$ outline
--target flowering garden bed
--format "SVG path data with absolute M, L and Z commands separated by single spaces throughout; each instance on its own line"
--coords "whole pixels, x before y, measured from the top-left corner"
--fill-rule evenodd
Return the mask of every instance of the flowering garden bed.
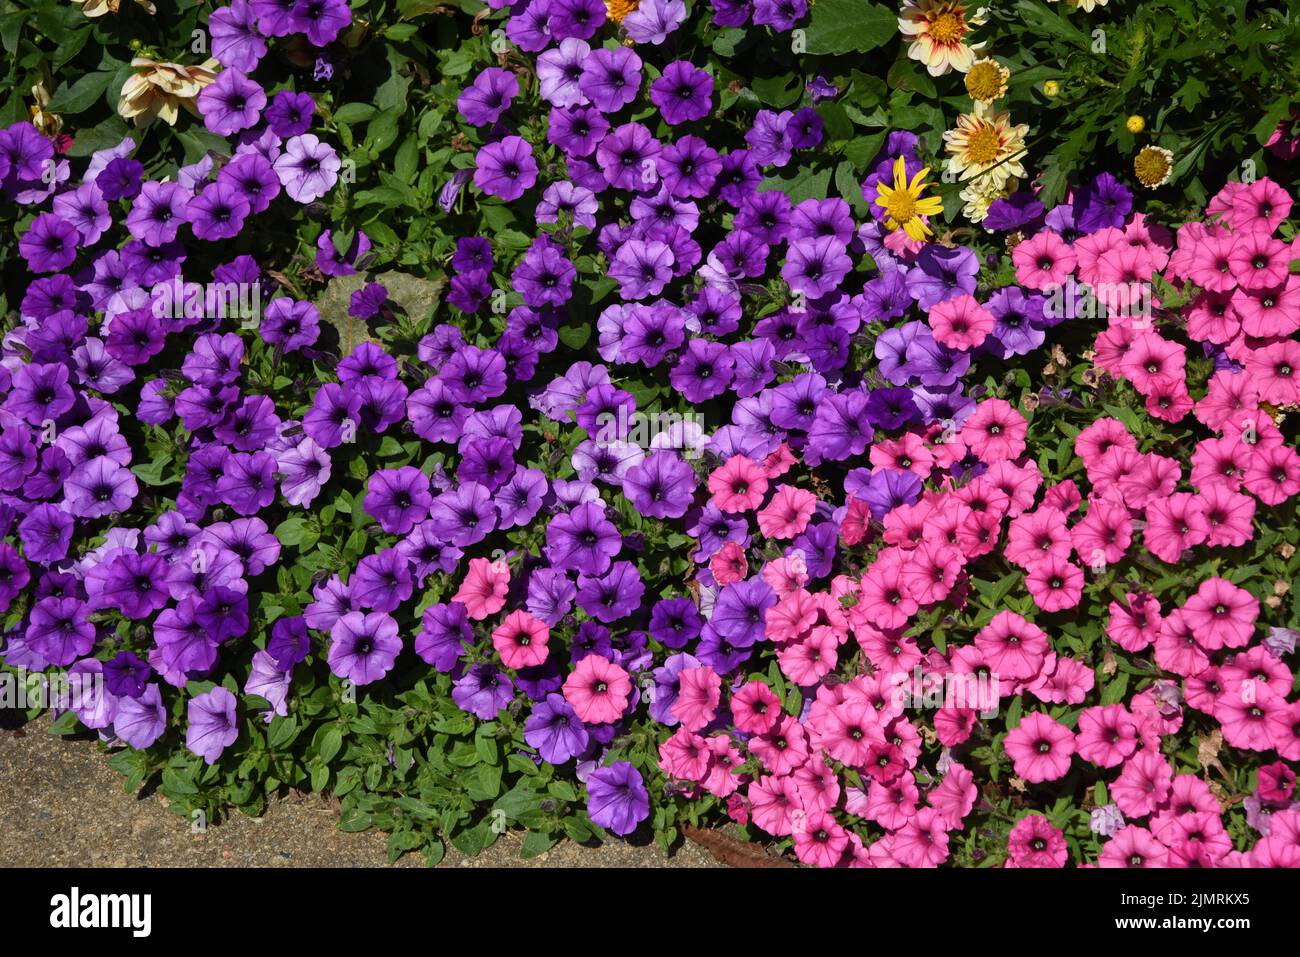
M 533 856 L 561 838 L 653 837 L 669 851 L 687 826 L 721 825 L 815 866 L 1297 866 L 1300 705 L 1296 692 L 1300 251 L 1294 219 L 1299 27 L 1286 5 L 1021 1 L 981 11 L 958 0 L 908 0 L 899 10 L 866 0 L 493 0 L 177 0 L 0 0 L 6 68 L 0 138 L 6 325 L 0 374 L 0 651 L 10 708 L 56 704 L 59 732 L 94 731 L 132 791 L 151 781 L 193 820 L 261 810 L 269 793 L 298 788 L 336 796 L 344 829 L 389 831 L 390 855 L 479 851 L 516 826 Z

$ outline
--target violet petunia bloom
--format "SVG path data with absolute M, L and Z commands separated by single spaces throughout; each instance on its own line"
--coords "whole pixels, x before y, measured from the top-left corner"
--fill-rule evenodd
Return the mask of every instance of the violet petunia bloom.
M 332 466 L 329 454 L 311 438 L 304 437 L 297 445 L 277 457 L 277 470 L 281 476 L 281 493 L 289 504 L 297 506 L 309 506 L 319 494 L 331 476 Z
M 529 612 L 549 626 L 557 625 L 571 609 L 577 594 L 577 588 L 566 573 L 554 568 L 541 568 L 536 570 L 529 576 L 527 606 Z
M 208 27 L 212 43 L 212 55 L 227 69 L 248 73 L 253 71 L 267 52 L 267 45 L 257 28 L 257 19 L 249 0 L 233 0 L 229 5 L 215 9 L 210 14 Z
M 865 483 L 859 484 L 846 480 L 845 489 L 851 496 L 867 502 L 875 521 L 883 521 L 886 515 L 896 507 L 913 504 L 919 499 L 922 489 L 921 479 L 912 472 L 889 469 L 878 469 L 870 474 Z
M 506 707 L 513 698 L 514 690 L 510 678 L 491 665 L 479 664 L 469 668 L 462 677 L 453 682 L 452 698 L 459 708 L 485 721 L 495 719 L 502 708 Z
M 536 66 L 540 96 L 554 107 L 561 110 L 586 104 L 587 98 L 579 88 L 584 62 L 591 52 L 591 46 L 583 40 L 575 37 L 560 39 L 557 47 L 548 49 L 537 57 Z M 552 113 L 553 120 L 556 114 Z
M 421 630 L 416 636 L 414 650 L 421 659 L 441 672 L 450 672 L 455 668 L 465 650 L 474 644 L 474 637 L 468 619 L 466 607 L 457 601 L 450 604 L 435 604 L 424 610 Z
M 650 99 L 658 107 L 666 122 L 671 125 L 702 119 L 707 116 L 712 107 L 713 80 L 709 74 L 685 60 L 674 60 L 665 66 L 660 77 L 651 83 Z
M 823 460 L 840 461 L 863 453 L 873 437 L 874 431 L 866 414 L 867 395 L 859 390 L 828 396 L 818 407 L 813 423 L 809 430 L 805 461 L 817 465 Z
M 337 383 L 327 383 L 319 388 L 312 401 L 312 407 L 302 418 L 303 431 L 324 449 L 330 449 L 355 440 L 360 417 L 361 397 L 354 392 Z
M 245 684 L 244 694 L 261 696 L 271 705 L 271 709 L 263 713 L 263 720 L 269 724 L 275 716 L 288 716 L 287 699 L 292 679 L 292 673 L 280 669 L 275 659 L 268 651 L 260 650 L 253 655 L 249 676 Z
M 683 0 L 641 0 L 637 7 L 624 17 L 621 24 L 628 37 L 637 43 L 644 43 L 659 46 L 685 21 L 687 13 Z
M 746 648 L 763 639 L 764 634 L 766 611 L 777 603 L 777 596 L 768 583 L 758 576 L 726 586 L 720 591 L 709 622 L 710 627 L 728 640 L 733 647 Z
M 584 94 L 601 113 L 612 113 L 631 103 L 637 98 L 640 88 L 642 60 L 634 51 L 626 47 L 619 46 L 613 49 L 600 48 L 594 51 L 583 65 L 583 74 L 578 86 Z
M 909 292 L 921 308 L 927 311 L 940 302 L 964 294 L 974 294 L 977 284 L 976 277 L 979 271 L 979 260 L 974 251 L 962 246 L 946 247 L 936 243 L 928 243 L 917 256 L 916 264 L 907 271 L 906 279 Z
M 412 466 L 405 466 L 399 469 L 379 470 L 371 475 L 364 503 L 365 511 L 377 520 L 382 528 L 388 533 L 401 535 L 409 532 L 428 516 L 433 500 L 430 490 L 428 477 L 419 469 Z
M 1090 234 L 1105 228 L 1123 228 L 1126 219 L 1133 207 L 1133 194 L 1111 174 L 1104 172 L 1076 192 L 1073 204 L 1073 209 L 1077 227 L 1082 233 Z
M 228 136 L 255 125 L 267 103 L 265 92 L 260 85 L 235 68 L 220 71 L 215 81 L 200 91 L 197 100 L 199 110 L 209 131 L 220 136 Z
M 585 502 L 553 519 L 547 529 L 547 544 L 545 550 L 548 559 L 558 568 L 577 571 L 585 575 L 596 576 L 606 574 L 614 557 L 622 549 L 622 538 L 617 529 L 605 516 L 603 506 L 595 502 Z
M 274 162 L 274 169 L 288 195 L 299 203 L 309 203 L 325 195 L 336 184 L 342 163 L 334 149 L 310 132 L 289 138 L 284 145 L 284 151 Z
M 350 579 L 350 585 L 353 601 L 363 609 L 385 612 L 393 612 L 413 594 L 414 584 L 405 554 L 397 548 L 386 548 L 360 559 Z
M 102 673 L 109 692 L 120 698 L 138 698 L 143 693 L 154 672 L 151 666 L 129 651 L 122 651 L 108 661 L 104 662 Z
M 820 236 L 815 238 L 797 240 L 791 243 L 781 273 L 792 290 L 803 293 L 808 299 L 817 299 L 837 288 L 852 267 L 852 262 L 847 254 L 845 244 L 834 236 Z
M 650 636 L 668 648 L 679 649 L 698 637 L 704 625 L 704 621 L 691 598 L 681 597 L 662 600 L 656 603 L 651 612 L 649 628 Z
M 323 48 L 334 42 L 345 27 L 352 23 L 352 14 L 347 0 L 294 0 L 290 14 L 291 32 L 303 32 L 314 47 Z M 288 0 L 280 0 L 276 5 L 283 8 Z
M 320 314 L 318 308 L 310 302 L 300 301 L 287 297 L 280 297 L 273 300 L 267 305 L 259 327 L 262 337 L 266 342 L 279 347 L 281 352 L 290 353 L 312 345 L 318 340 L 320 333 Z
M 186 736 L 186 747 L 210 765 L 215 763 L 229 746 L 235 743 L 239 736 L 239 727 L 236 714 L 236 700 L 233 694 L 224 687 L 218 686 L 207 692 L 191 698 L 187 707 L 188 726 Z
M 605 22 L 607 18 L 607 11 L 601 0 L 550 0 L 549 9 L 550 16 L 549 25 L 552 36 L 557 40 L 563 40 L 575 38 L 584 40 L 592 37 Z
M 49 596 L 39 600 L 31 610 L 25 636 L 27 645 L 52 665 L 66 666 L 90 653 L 95 644 L 96 627 L 89 619 L 90 610 L 84 602 L 74 597 L 63 598 Z
M 162 701 L 160 685 L 151 682 L 138 696 L 119 698 L 112 726 L 113 734 L 131 747 L 138 750 L 150 747 L 165 733 L 167 722 L 167 712 Z
M 428 514 L 434 530 L 441 540 L 458 548 L 464 548 L 483 540 L 496 526 L 497 515 L 491 491 L 479 483 L 468 480 L 455 489 L 444 492 L 434 498 Z
M 330 642 L 327 658 L 332 673 L 359 686 L 381 679 L 391 670 L 402 647 L 397 622 L 385 612 L 363 613 L 359 611 L 351 611 L 341 616 L 330 629 Z
M 107 458 L 97 458 L 75 468 L 68 478 L 64 488 L 66 501 L 72 515 L 83 518 L 96 518 L 124 511 L 130 506 L 138 493 L 138 485 L 135 476 L 127 469 Z
M 693 469 L 676 452 L 664 450 L 655 452 L 628 470 L 622 481 L 623 494 L 632 502 L 640 514 L 656 518 L 681 518 L 692 503 L 698 482 Z
M 625 560 L 614 563 L 606 575 L 599 577 L 579 576 L 577 599 L 579 607 L 596 619 L 608 623 L 618 621 L 632 614 L 638 609 L 645 591 L 645 586 L 635 565 Z
M 587 778 L 588 801 L 587 810 L 592 821 L 618 835 L 624 836 L 633 832 L 639 824 L 649 816 L 649 800 L 641 775 L 630 762 L 622 761 L 594 771 Z
M 218 498 L 241 515 L 251 515 L 268 506 L 275 500 L 276 488 L 274 473 L 276 465 L 275 457 L 269 452 L 259 451 L 248 454 L 236 453 L 227 456 L 225 471 L 217 482 L 216 491 Z
M 519 92 L 518 80 L 515 74 L 498 67 L 488 67 L 480 72 L 471 84 L 462 91 L 457 100 L 458 110 L 471 126 L 480 126 L 495 123 L 508 108 Z
M 524 738 L 527 744 L 536 749 L 543 759 L 553 765 L 563 764 L 586 751 L 589 739 L 585 726 L 562 695 L 551 693 L 543 700 L 536 703 L 524 726 Z
M 266 651 L 272 658 L 278 671 L 291 672 L 294 666 L 304 660 L 312 648 L 312 644 L 305 618 L 301 616 L 291 616 L 278 619 L 272 627 L 272 634 L 267 644 Z
M 512 274 L 511 279 L 513 285 L 522 295 L 526 306 L 537 309 L 562 305 L 571 298 L 573 283 L 577 275 L 577 269 L 564 254 L 563 249 L 544 235 L 533 242 Z
M 176 239 L 179 228 L 186 220 L 186 204 L 189 198 L 178 183 L 149 181 L 144 184 L 125 221 L 128 230 L 132 236 L 152 247 L 162 246 Z
M 483 192 L 509 202 L 517 199 L 536 182 L 538 169 L 530 144 L 520 136 L 507 136 L 501 140 L 484 146 L 477 154 L 474 182 Z

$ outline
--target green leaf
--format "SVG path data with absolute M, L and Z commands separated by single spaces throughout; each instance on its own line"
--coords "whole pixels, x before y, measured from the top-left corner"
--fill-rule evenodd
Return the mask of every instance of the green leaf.
M 453 845 L 466 856 L 475 857 L 494 842 L 497 836 L 488 823 L 483 822 L 456 835 L 452 840 Z
M 1005 724 L 1008 730 L 1013 730 L 1019 725 L 1023 709 L 1023 700 L 1022 696 L 1015 696 L 1008 707 L 1005 720 Z
M 1100 701 L 1102 705 L 1112 705 L 1123 701 L 1129 682 L 1129 675 L 1125 672 L 1120 672 L 1110 678 L 1102 692 Z
M 560 328 L 558 333 L 561 341 L 569 350 L 581 350 L 590 339 L 592 328 L 589 324 L 575 326 L 565 326 Z
M 62 85 L 55 93 L 46 109 L 47 112 L 73 115 L 81 112 L 92 106 L 104 93 L 115 75 L 111 72 L 98 72 L 84 75 L 70 86 Z
M 796 168 L 790 176 L 767 176 L 758 188 L 762 191 L 779 190 L 786 192 L 792 203 L 796 205 L 806 199 L 826 199 L 833 171 L 828 168 L 818 169 Z
M 408 830 L 399 830 L 390 834 L 387 844 L 389 863 L 395 863 L 403 854 L 421 847 L 425 842 L 425 838 L 419 833 Z
M 526 859 L 534 858 L 544 853 L 552 847 L 556 842 L 555 838 L 545 833 L 530 831 L 524 838 L 520 854 L 521 858 Z
M 342 731 L 338 725 L 328 727 L 321 739 L 319 747 L 319 756 L 322 762 L 328 764 L 338 753 L 342 745 Z
M 373 818 L 369 813 L 363 812 L 359 807 L 353 806 L 344 808 L 337 826 L 342 831 L 353 833 L 361 832 L 369 829 L 373 824 Z
M 1260 146 L 1264 146 L 1283 118 L 1290 111 L 1291 101 L 1287 96 L 1279 96 L 1270 106 L 1252 130 L 1253 135 Z
M 86 157 L 97 151 L 116 147 L 129 132 L 125 122 L 115 115 L 94 125 L 78 130 L 67 155 L 73 157 Z
M 319 532 L 309 520 L 300 516 L 293 516 L 280 524 L 275 530 L 275 535 L 284 546 L 295 546 L 304 551 L 309 549 L 319 540 Z
M 874 3 L 865 3 L 860 0 L 818 0 L 812 11 L 812 16 L 806 31 L 807 52 L 811 54 L 834 54 L 870 51 L 887 43 L 898 34 L 897 16 L 893 10 Z
M 574 802 L 578 800 L 578 795 L 572 784 L 563 780 L 554 780 L 548 786 L 548 793 L 560 800 L 568 802 Z

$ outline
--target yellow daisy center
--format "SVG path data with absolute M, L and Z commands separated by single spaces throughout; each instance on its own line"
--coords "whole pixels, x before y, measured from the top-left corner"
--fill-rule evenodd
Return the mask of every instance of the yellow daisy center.
M 937 42 L 944 45 L 953 44 L 959 41 L 965 32 L 961 18 L 952 12 L 945 12 L 932 21 L 929 28 L 929 35 Z
M 916 201 L 907 191 L 894 191 L 883 204 L 889 216 L 900 224 L 905 223 L 914 217 L 916 213 Z
M 1002 144 L 1000 134 L 991 126 L 981 126 L 971 132 L 967 138 L 965 153 L 967 161 L 970 165 L 983 166 L 991 164 L 997 160 L 1001 152 Z
M 1151 147 L 1144 147 L 1137 155 L 1134 160 L 1134 171 L 1137 178 L 1144 186 L 1155 187 L 1165 182 L 1171 172 L 1171 164 L 1168 155 L 1161 150 Z
M 972 99 L 985 102 L 991 102 L 1003 94 L 1003 78 L 1001 69 L 993 62 L 984 61 L 976 64 L 968 71 L 965 77 L 965 85 L 968 93 Z

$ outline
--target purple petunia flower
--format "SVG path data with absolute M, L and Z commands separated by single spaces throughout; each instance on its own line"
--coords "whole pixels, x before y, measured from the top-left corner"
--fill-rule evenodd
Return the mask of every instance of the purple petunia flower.
M 266 94 L 260 85 L 235 69 L 227 69 L 220 72 L 215 81 L 200 91 L 197 100 L 199 109 L 208 130 L 221 136 L 227 136 L 256 125 L 267 102 Z
M 632 833 L 640 822 L 649 817 L 649 799 L 640 774 L 630 762 L 620 761 L 594 771 L 587 778 L 586 785 L 588 792 L 588 814 L 593 822 L 620 836 Z
M 187 721 L 186 747 L 210 765 L 215 763 L 229 746 L 235 743 L 239 736 L 239 727 L 236 715 L 236 700 L 233 694 L 223 687 L 219 686 L 210 691 L 191 698 L 187 706 Z
M 1090 234 L 1105 228 L 1122 228 L 1128 215 L 1132 211 L 1133 197 L 1132 192 L 1109 173 L 1102 173 L 1075 193 L 1073 210 L 1078 229 L 1083 233 Z
M 471 84 L 462 91 L 457 101 L 459 112 L 471 126 L 482 126 L 497 122 L 519 92 L 518 78 L 513 73 L 497 67 L 488 67 L 480 72 Z
M 532 747 L 536 749 L 544 760 L 553 765 L 563 764 L 586 751 L 589 739 L 585 726 L 562 695 L 551 693 L 535 704 L 524 725 L 524 740 Z
M 477 154 L 473 183 L 485 192 L 509 202 L 517 199 L 536 182 L 538 168 L 529 143 L 520 136 L 508 136 L 500 141 L 486 145 Z
M 453 682 L 452 697 L 457 706 L 484 721 L 495 719 L 499 711 L 511 701 L 514 691 L 512 682 L 504 673 L 488 664 L 478 664 L 469 668 L 462 677 Z
M 584 64 L 579 89 L 601 113 L 613 113 L 635 100 L 640 88 L 642 60 L 633 50 L 621 46 L 614 49 L 601 48 L 594 51 Z
M 330 629 L 330 642 L 327 658 L 331 671 L 338 677 L 350 680 L 360 687 L 380 679 L 390 671 L 402 646 L 396 621 L 384 612 L 363 613 L 359 611 L 351 611 L 338 618 Z
M 284 145 L 284 150 L 274 162 L 274 169 L 286 193 L 297 202 L 309 203 L 325 195 L 336 184 L 342 163 L 334 149 L 313 134 L 306 133 L 288 139 Z

